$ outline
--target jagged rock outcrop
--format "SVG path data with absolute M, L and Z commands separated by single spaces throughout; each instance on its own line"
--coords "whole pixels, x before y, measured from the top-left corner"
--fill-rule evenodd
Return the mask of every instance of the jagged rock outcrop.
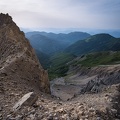
M 85 75 L 89 77 L 87 78 L 91 77 L 91 78 L 83 88 L 82 87 L 81 93 L 84 93 L 88 92 L 95 93 L 101 92 L 103 88 L 104 89 L 107 86 L 120 83 L 120 64 L 115 64 L 117 65 L 103 65 L 91 68 L 81 68 L 79 71 L 79 75 L 81 76 L 85 76 Z M 95 77 L 92 77 L 93 76 Z
M 37 89 L 38 90 L 46 92 L 50 92 L 49 85 L 49 83 L 47 71 L 45 71 L 39 63 L 34 51 L 27 39 L 26 39 L 24 34 L 17 26 L 13 21 L 11 17 L 7 14 L 2 14 L 1 12 L 0 17 L 0 93 L 4 93 L 8 87 L 8 90 L 10 85 L 12 87 L 9 89 L 13 89 L 17 91 L 16 89 L 18 89 L 21 91 L 33 91 Z

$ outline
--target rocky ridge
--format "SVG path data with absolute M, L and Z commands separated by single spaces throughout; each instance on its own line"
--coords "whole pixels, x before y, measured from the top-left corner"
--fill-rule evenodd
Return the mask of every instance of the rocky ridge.
M 32 82 L 32 84 L 36 85 L 36 88 L 38 88 L 42 91 L 47 92 L 49 92 L 49 85 L 47 73 L 42 67 L 39 63 L 34 51 L 27 39 L 25 37 L 24 33 L 21 31 L 20 30 L 12 20 L 12 19 L 7 13 L 6 15 L 1 13 L 0 16 L 0 75 L 3 76 L 7 76 L 10 77 L 11 75 L 13 80 L 13 76 L 17 74 L 18 77 L 24 81 L 28 81 L 28 83 Z M 24 78 L 27 79 L 29 80 L 24 80 Z
M 26 39 L 24 34 L 17 26 L 13 21 L 11 17 L 7 14 L 2 14 L 1 12 L 0 17 L 0 101 L 1 105 L 0 106 L 3 106 L 4 108 L 4 115 L 2 116 L 6 116 L 6 112 L 9 111 L 8 107 L 9 107 L 21 96 L 26 93 L 31 91 L 35 91 L 38 93 L 41 91 L 45 92 L 50 93 L 48 76 L 47 71 L 45 71 L 39 63 L 34 51 L 27 39 Z M 13 95 L 13 93 L 16 97 L 14 99 Z

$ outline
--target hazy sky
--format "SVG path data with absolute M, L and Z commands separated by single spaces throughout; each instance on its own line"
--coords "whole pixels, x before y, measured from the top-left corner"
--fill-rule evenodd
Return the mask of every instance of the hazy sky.
M 120 29 L 120 0 L 0 0 L 0 11 L 3 13 L 8 13 L 12 16 L 14 21 L 20 26 L 18 27 L 27 28 L 75 28 L 84 28 L 103 29 Z

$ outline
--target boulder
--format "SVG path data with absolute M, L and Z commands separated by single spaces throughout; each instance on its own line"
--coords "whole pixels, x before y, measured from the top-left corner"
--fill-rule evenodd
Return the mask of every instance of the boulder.
M 37 101 L 38 97 L 34 92 L 30 92 L 26 94 L 13 106 L 13 111 L 17 111 L 18 110 L 23 106 L 31 106 L 32 105 Z

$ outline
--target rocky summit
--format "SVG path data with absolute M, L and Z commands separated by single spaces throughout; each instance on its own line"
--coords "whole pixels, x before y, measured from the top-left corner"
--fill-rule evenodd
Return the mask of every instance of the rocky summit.
M 20 94 L 24 94 L 30 91 L 42 91 L 48 93 L 50 92 L 49 85 L 49 83 L 47 71 L 44 70 L 38 61 L 38 60 L 33 49 L 30 44 L 28 40 L 26 39 L 24 34 L 19 28 L 13 21 L 11 17 L 7 14 L 2 14 L 1 12 L 0 17 L 0 105 L 5 107 L 5 104 L 7 107 L 8 103 L 6 103 L 6 101 L 9 101 L 9 103 L 14 103 L 15 101 L 15 97 L 14 99 L 13 94 L 16 96 Z

